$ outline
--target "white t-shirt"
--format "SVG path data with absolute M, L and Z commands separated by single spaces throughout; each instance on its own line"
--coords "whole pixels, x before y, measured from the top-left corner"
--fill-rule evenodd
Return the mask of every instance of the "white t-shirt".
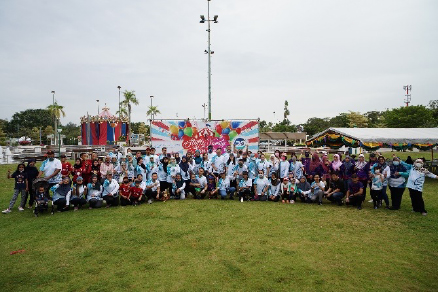
M 207 183 L 207 178 L 204 176 L 200 177 L 197 177 L 198 181 L 200 185 L 201 190 L 202 190 L 206 187 Z
M 263 170 L 265 176 L 267 176 L 270 174 L 267 171 L 269 170 L 267 169 L 271 167 L 271 164 L 266 160 L 262 161 L 260 160 L 257 164 L 258 171 L 259 170 Z
M 256 190 L 257 188 L 257 194 L 260 195 L 262 195 L 261 194 L 267 185 L 269 185 L 269 180 L 265 177 L 264 176 L 261 180 L 258 176 L 253 183 L 257 185 Z
M 45 177 L 52 175 L 58 168 L 60 171 L 57 175 L 53 177 L 48 180 L 49 183 L 57 183 L 61 182 L 62 178 L 61 172 L 62 168 L 62 166 L 61 161 L 55 158 L 54 158 L 53 162 L 48 159 L 45 160 L 42 164 L 39 171 L 43 171 Z
M 219 156 L 215 155 L 212 159 L 212 164 L 218 169 L 214 169 L 213 167 L 213 172 L 216 173 L 221 173 L 225 170 L 226 162 L 223 155 Z

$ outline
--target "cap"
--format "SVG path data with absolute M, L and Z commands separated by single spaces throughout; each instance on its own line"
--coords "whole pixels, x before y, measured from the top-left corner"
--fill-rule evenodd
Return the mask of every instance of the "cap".
M 62 158 L 66 158 L 66 156 L 67 155 L 63 154 L 59 157 Z
M 359 158 L 362 157 L 364 158 L 365 157 L 364 154 L 360 154 L 359 157 Z
M 83 180 L 83 177 L 79 176 L 76 178 L 76 181 L 81 180 Z

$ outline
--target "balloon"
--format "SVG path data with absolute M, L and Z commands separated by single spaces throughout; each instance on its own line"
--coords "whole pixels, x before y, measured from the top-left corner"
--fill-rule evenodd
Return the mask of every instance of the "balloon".
M 220 124 L 220 125 L 222 128 L 223 129 L 227 128 L 228 126 L 229 128 L 230 122 L 228 121 L 222 121 Z
M 170 127 L 170 131 L 173 135 L 177 135 L 178 133 L 178 127 L 175 125 L 171 125 Z
M 224 141 L 229 141 L 230 139 L 229 135 L 225 134 L 225 136 L 223 133 L 222 137 L 226 140 Z
M 196 135 L 198 133 L 198 129 L 196 127 L 192 127 L 193 135 Z
M 179 127 L 184 128 L 185 125 L 185 121 L 179 121 L 178 124 Z
M 228 135 L 230 133 L 230 129 L 228 128 L 223 128 L 222 133 L 222 135 Z
M 229 137 L 231 141 L 238 135 L 236 131 L 232 131 L 229 133 Z
M 236 130 L 237 134 L 241 134 L 241 128 L 237 128 Z
M 189 137 L 192 137 L 193 133 L 192 128 L 190 127 L 186 127 L 183 132 L 185 132 L 183 133 Z
M 222 129 L 220 125 L 219 124 L 215 126 L 217 127 L 215 128 L 217 133 L 220 134 L 222 133 Z
M 184 132 L 181 128 L 178 133 L 178 138 L 182 138 L 184 136 Z
M 220 137 L 220 134 L 216 132 L 215 133 L 215 137 Z
M 192 127 L 191 122 L 187 121 L 186 123 L 186 127 Z
M 241 122 L 235 121 L 234 120 L 231 124 L 231 128 L 235 129 L 238 128 Z

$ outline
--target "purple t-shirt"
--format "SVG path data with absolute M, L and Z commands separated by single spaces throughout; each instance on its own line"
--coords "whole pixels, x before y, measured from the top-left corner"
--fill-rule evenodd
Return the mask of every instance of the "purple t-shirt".
M 350 195 L 352 195 L 358 192 L 362 188 L 363 190 L 363 184 L 359 181 L 356 183 L 350 182 L 348 186 L 349 192 L 350 190 Z

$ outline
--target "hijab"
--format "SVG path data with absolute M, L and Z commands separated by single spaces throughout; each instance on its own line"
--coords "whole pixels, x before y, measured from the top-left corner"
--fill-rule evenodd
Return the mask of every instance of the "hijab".
M 312 156 L 311 163 L 310 161 L 309 169 L 310 171 L 314 171 L 315 169 L 321 165 L 321 162 L 319 157 L 317 153 L 315 151 Z
M 332 162 L 332 167 L 334 171 L 339 171 L 342 164 L 342 162 L 340 160 L 340 156 L 338 154 L 334 154 L 334 158 Z
M 361 154 L 360 153 L 359 158 L 355 164 L 355 166 L 358 170 L 362 170 L 366 165 L 367 164 L 365 160 L 361 162 L 360 159 L 361 157 L 365 157 L 363 156 L 365 155 Z
M 324 173 L 328 173 L 329 171 L 329 165 L 326 164 L 326 162 L 327 162 L 331 163 L 328 161 L 328 157 L 327 156 L 323 156 L 322 159 L 322 165 L 324 172 Z
M 412 156 L 408 156 L 405 162 L 408 164 L 413 165 L 414 162 L 413 161 L 411 157 Z
M 195 164 L 201 164 L 203 159 L 202 158 L 201 154 L 200 156 L 200 152 L 201 151 L 197 150 L 196 149 L 194 158 Z
M 298 182 L 297 186 L 301 191 L 309 191 L 311 188 L 310 184 L 308 183 L 310 182 L 307 182 L 306 178 L 303 176 L 305 180 L 306 181 L 302 183 L 300 177 L 299 184 Z
M 348 157 L 349 159 L 349 161 L 348 162 L 344 161 L 343 163 L 345 167 L 346 170 L 350 170 L 353 165 L 351 157 L 348 156 L 346 156 L 346 158 Z
M 161 162 L 164 170 L 166 170 L 168 165 L 168 159 L 167 157 L 163 157 L 160 162 Z M 165 158 L 167 161 L 167 162 L 164 162 Z
M 63 197 L 66 197 L 69 191 L 71 191 L 71 183 L 70 178 L 68 178 L 69 182 L 68 184 L 64 184 L 64 183 L 60 185 L 59 186 L 56 190 L 56 193 Z
M 180 163 L 179 164 L 180 167 L 183 172 L 187 172 L 189 168 L 189 165 L 187 161 L 187 157 L 185 156 L 183 156 Z M 184 161 L 185 159 L 185 163 Z

